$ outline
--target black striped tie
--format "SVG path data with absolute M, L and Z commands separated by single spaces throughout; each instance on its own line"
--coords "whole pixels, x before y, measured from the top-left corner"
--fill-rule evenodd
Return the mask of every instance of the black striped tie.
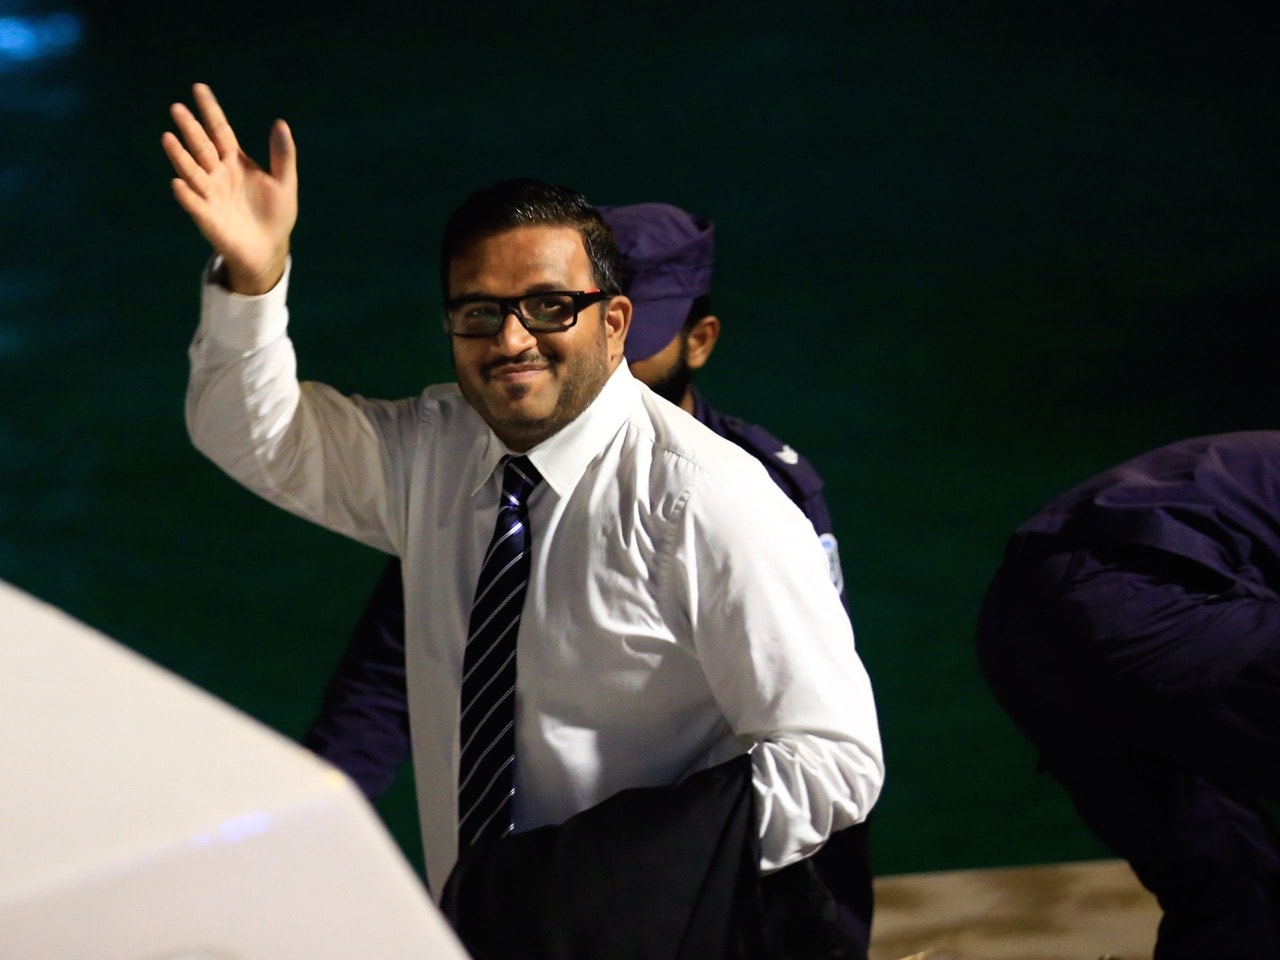
M 526 500 L 542 478 L 526 457 L 507 458 L 495 531 L 481 568 L 471 614 L 461 690 L 459 797 L 459 835 L 462 848 L 479 840 L 505 836 L 512 828 L 516 659 L 516 640 L 529 573 L 531 539 Z

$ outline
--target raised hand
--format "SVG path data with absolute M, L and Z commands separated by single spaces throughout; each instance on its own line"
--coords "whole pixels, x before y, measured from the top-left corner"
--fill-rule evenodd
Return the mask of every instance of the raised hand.
M 276 120 L 269 137 L 270 170 L 261 169 L 243 150 L 209 86 L 195 83 L 193 93 L 200 120 L 182 103 L 174 103 L 169 110 L 182 138 L 169 131 L 162 136 L 163 147 L 178 175 L 172 181 L 174 196 L 225 263 L 227 284 L 235 293 L 260 294 L 273 288 L 283 274 L 289 249 L 289 238 L 297 217 L 297 184 L 296 149 L 290 130 L 283 120 Z

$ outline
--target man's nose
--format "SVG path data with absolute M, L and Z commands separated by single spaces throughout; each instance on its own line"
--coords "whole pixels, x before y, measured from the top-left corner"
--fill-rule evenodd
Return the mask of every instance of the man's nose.
M 506 353 L 513 355 L 524 352 L 537 343 L 536 338 L 524 327 L 514 309 L 509 309 L 504 316 L 502 324 L 495 336 L 501 349 Z

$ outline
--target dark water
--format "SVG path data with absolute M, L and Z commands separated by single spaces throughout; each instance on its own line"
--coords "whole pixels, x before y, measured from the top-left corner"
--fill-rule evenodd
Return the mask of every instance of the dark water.
M 0 0 L 0 576 L 56 604 L 292 736 L 301 732 L 382 559 L 254 500 L 191 451 L 181 421 L 186 342 L 194 325 L 203 243 L 170 198 L 160 142 L 169 104 L 199 79 L 213 84 L 248 150 L 262 158 L 270 120 L 286 116 L 299 142 L 303 198 L 291 304 L 303 375 L 371 395 L 403 395 L 448 375 L 447 348 L 433 320 L 435 242 L 444 215 L 473 187 L 525 173 L 575 185 L 602 203 L 669 200 L 718 221 L 717 307 L 726 332 L 701 385 L 718 407 L 764 424 L 810 457 L 827 479 L 861 649 L 877 687 L 890 774 L 875 826 L 875 858 L 884 872 L 1102 856 L 983 689 L 970 650 L 971 623 L 1006 532 L 1051 494 L 1111 462 L 1182 435 L 1275 425 L 1275 362 L 1280 301 L 1280 78 L 1271 35 L 1232 4 L 1083 3 L 1058 22 L 1014 2 L 846 4 L 467 5 L 396 16 L 377 6 L 329 16 L 312 3 L 178 5 L 145 14 L 115 5 Z M 407 781 L 381 807 L 398 838 L 414 849 Z

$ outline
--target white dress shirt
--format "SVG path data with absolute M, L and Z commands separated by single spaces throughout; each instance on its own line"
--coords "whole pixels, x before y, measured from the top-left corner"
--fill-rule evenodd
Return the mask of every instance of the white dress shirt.
M 821 547 L 809 522 L 754 458 L 640 384 L 622 364 L 582 416 L 526 453 L 544 478 L 529 502 L 534 554 L 518 645 L 515 823 L 518 830 L 560 822 L 626 788 L 670 784 L 750 750 L 762 842 L 762 870 L 775 870 L 814 852 L 831 833 L 864 819 L 880 793 L 883 765 L 872 691 Z M 403 559 L 406 605 L 406 666 L 413 756 L 427 869 L 438 895 L 456 859 L 459 687 L 470 607 L 484 549 L 494 528 L 505 448 L 452 384 L 429 387 L 420 397 L 391 402 L 344 396 L 325 385 L 298 382 L 287 327 L 286 277 L 262 297 L 240 297 L 206 281 L 201 322 L 192 346 L 186 422 L 195 445 L 239 482 L 285 509 Z

